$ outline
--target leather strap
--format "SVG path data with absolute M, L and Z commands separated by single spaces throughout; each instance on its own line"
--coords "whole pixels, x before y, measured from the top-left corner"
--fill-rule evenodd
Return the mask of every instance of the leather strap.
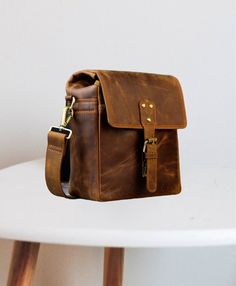
M 144 99 L 146 100 L 141 100 L 139 104 L 140 112 L 141 123 L 144 129 L 144 141 L 146 141 L 146 149 L 145 156 L 147 169 L 146 172 L 146 185 L 147 191 L 151 192 L 152 193 L 157 191 L 157 157 L 158 159 L 157 152 L 157 140 L 155 137 L 156 112 L 156 107 L 154 102 Z
M 57 196 L 68 197 L 68 188 L 63 187 L 63 185 L 61 182 L 61 172 L 63 160 L 66 152 L 67 144 L 68 139 L 66 139 L 67 135 L 59 132 L 49 131 L 48 136 L 48 143 L 46 155 L 46 161 L 45 172 L 46 182 L 47 186 L 51 193 L 52 193 Z

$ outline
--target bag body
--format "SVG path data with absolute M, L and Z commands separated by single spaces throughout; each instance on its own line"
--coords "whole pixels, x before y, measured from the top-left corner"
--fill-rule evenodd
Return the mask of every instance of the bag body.
M 52 128 L 49 134 L 46 164 L 46 180 L 49 190 L 56 195 L 100 201 L 105 201 L 177 194 L 181 191 L 177 129 L 186 127 L 186 118 L 183 97 L 179 82 L 175 77 L 162 75 L 132 72 L 110 71 L 94 71 L 90 70 L 77 72 L 67 81 L 66 92 L 66 106 L 70 106 L 73 98 L 73 113 L 70 120 L 65 129 L 73 131 L 69 140 L 62 127 L 56 130 Z M 58 135 L 63 137 L 59 143 Z

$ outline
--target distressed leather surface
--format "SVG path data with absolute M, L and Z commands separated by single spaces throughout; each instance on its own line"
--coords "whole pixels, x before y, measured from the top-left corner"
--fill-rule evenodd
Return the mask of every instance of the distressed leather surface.
M 74 106 L 75 114 L 70 124 L 73 134 L 70 141 L 71 164 L 70 185 L 70 194 L 83 198 L 102 201 L 144 197 L 176 194 L 181 191 L 178 148 L 177 128 L 184 128 L 186 124 L 186 118 L 181 88 L 176 78 L 169 76 L 127 72 L 101 71 L 83 71 L 73 75 L 69 80 L 66 87 L 67 93 L 66 100 L 70 102 L 72 95 L 77 99 Z M 154 125 L 154 134 L 157 139 L 155 150 L 157 157 L 155 162 L 156 166 L 152 171 L 156 172 L 156 186 L 150 193 L 146 187 L 146 178 L 142 178 L 142 151 L 144 140 L 144 129 L 140 118 L 139 101 L 146 99 L 154 101 L 156 106 L 156 121 Z
M 76 93 L 76 86 L 80 78 L 85 79 L 87 74 L 90 78 L 88 82 L 97 78 L 99 79 L 102 89 L 103 95 L 107 110 L 108 123 L 114 127 L 127 128 L 138 128 L 142 129 L 142 124 L 140 123 L 140 119 L 138 105 L 141 100 L 148 99 L 154 102 L 157 108 L 156 116 L 157 118 L 155 128 L 160 129 L 171 129 L 186 128 L 186 115 L 182 91 L 179 82 L 175 77 L 167 75 L 160 75 L 147 73 L 112 71 L 102 71 L 82 71 L 74 74 L 67 84 L 67 92 L 70 93 L 72 88 L 74 89 L 73 93 Z
M 142 178 L 142 159 L 143 137 L 143 131 L 138 129 L 115 129 L 108 124 L 107 121 L 104 110 L 101 117 L 102 118 L 101 127 L 101 144 L 100 148 L 101 156 L 101 195 L 100 200 L 107 200 L 137 198 L 164 195 L 176 194 L 180 192 L 181 188 L 180 184 L 179 167 L 177 134 L 177 130 L 161 130 L 155 132 L 158 139 L 157 148 L 158 157 L 157 172 L 157 191 L 150 193 L 146 188 L 146 178 Z
M 61 174 L 63 162 L 63 158 L 65 154 L 66 150 L 66 135 L 64 134 L 54 132 L 50 131 L 48 135 L 48 144 L 46 156 L 45 175 L 46 173 L 46 183 L 48 188 L 54 195 L 61 196 L 65 196 L 65 195 L 62 188 L 61 181 Z
M 157 111 L 155 102 L 146 99 L 142 99 L 139 103 L 140 117 L 140 121 L 142 126 L 144 130 L 144 141 L 147 140 L 156 140 L 155 133 L 156 119 L 156 115 Z M 157 143 L 152 142 L 154 143 L 148 144 L 147 143 L 145 153 L 146 167 L 146 187 L 149 192 L 156 192 L 157 188 L 157 172 L 158 156 Z
M 73 135 L 70 140 L 70 158 L 71 162 L 70 185 L 70 194 L 74 196 L 78 196 L 85 198 L 90 198 L 95 200 L 99 200 L 99 186 L 100 182 L 99 177 L 99 141 L 98 110 L 98 86 L 93 85 L 82 89 L 78 92 L 76 104 L 74 106 L 74 115 L 71 121 L 70 126 Z

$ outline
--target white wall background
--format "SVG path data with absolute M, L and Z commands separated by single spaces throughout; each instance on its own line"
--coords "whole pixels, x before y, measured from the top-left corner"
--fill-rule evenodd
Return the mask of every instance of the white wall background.
M 230 0 L 200 0 L 196 1 L 178 0 L 145 0 L 96 1 L 70 0 L 33 1 L 27 0 L 0 0 L 0 118 L 1 126 L 0 149 L 0 168 L 19 162 L 44 156 L 46 144 L 46 134 L 49 126 L 59 122 L 64 101 L 64 90 L 65 82 L 72 72 L 85 68 L 133 70 L 177 75 L 181 82 L 184 91 L 188 120 L 188 129 L 179 132 L 182 169 L 205 165 L 233 167 L 236 159 L 235 147 L 236 141 L 236 103 L 235 99 L 236 87 L 236 63 L 235 2 Z M 236 278 L 233 270 L 233 247 L 220 248 L 145 250 L 128 250 L 126 257 L 125 285 L 171 286 L 200 285 L 231 286 L 236 284 Z M 83 285 L 90 286 L 101 285 L 102 249 L 44 245 L 40 254 L 38 271 L 36 275 L 35 285 L 65 286 Z M 4 285 L 12 244 L 12 242 L 0 240 L 0 286 Z

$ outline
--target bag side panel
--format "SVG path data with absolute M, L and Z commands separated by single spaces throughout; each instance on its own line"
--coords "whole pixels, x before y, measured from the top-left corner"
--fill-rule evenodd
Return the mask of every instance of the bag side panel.
M 70 194 L 86 199 L 99 200 L 99 188 L 100 184 L 99 179 L 99 153 L 98 130 L 98 87 L 94 85 L 76 91 L 76 102 L 74 106 L 74 115 L 70 125 L 72 132 L 72 136 L 70 142 L 70 158 L 71 162 L 70 187 Z

